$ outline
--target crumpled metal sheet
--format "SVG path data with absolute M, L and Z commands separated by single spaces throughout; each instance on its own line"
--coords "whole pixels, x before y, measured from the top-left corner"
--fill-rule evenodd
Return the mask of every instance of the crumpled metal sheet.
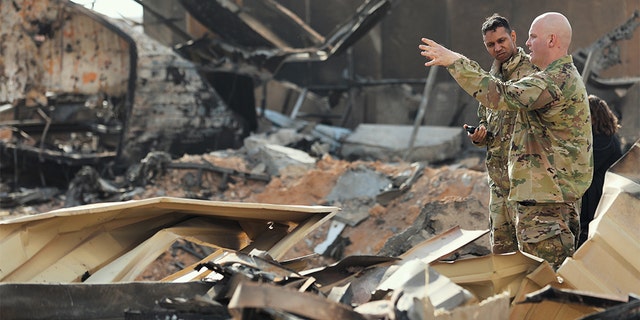
M 242 62 L 265 68 L 274 73 L 284 62 L 323 61 L 332 56 L 341 54 L 366 34 L 384 18 L 396 0 L 366 0 L 350 18 L 340 25 L 329 35 L 323 36 L 308 25 L 299 17 L 273 0 L 255 0 L 243 1 L 241 5 L 229 0 L 200 1 L 196 0 L 179 0 L 183 7 L 206 28 L 217 35 L 211 39 L 199 39 L 180 47 L 179 51 L 194 57 L 214 57 L 220 65 L 227 59 L 237 59 L 241 57 Z

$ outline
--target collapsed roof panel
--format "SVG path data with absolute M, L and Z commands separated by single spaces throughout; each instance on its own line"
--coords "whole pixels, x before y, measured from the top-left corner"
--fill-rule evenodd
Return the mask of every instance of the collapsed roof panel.
M 213 32 L 224 39 L 229 43 L 244 48 L 273 48 L 287 49 L 319 46 L 324 41 L 323 37 L 312 29 L 293 13 L 273 0 L 244 0 L 240 6 L 236 1 L 228 0 L 202 1 L 197 0 L 180 0 L 180 2 L 191 15 Z
M 40 215 L 28 216 L 0 222 L 0 256 L 13 258 L 0 260 L 0 282 L 54 282 L 67 283 L 85 281 L 95 283 L 133 281 L 149 262 L 161 253 L 176 238 L 188 238 L 212 248 L 246 251 L 256 249 L 264 251 L 275 259 L 281 258 L 287 250 L 318 226 L 332 217 L 338 211 L 337 207 L 280 205 L 208 201 L 163 197 L 134 201 L 94 204 L 51 211 Z
M 358 40 L 365 35 L 383 19 L 390 10 L 394 0 L 378 0 L 376 1 L 368 0 L 359 7 L 353 17 L 348 21 L 342 25 L 328 37 L 327 43 L 330 48 L 330 54 L 340 54 L 350 47 Z
M 207 39 L 206 44 L 198 43 L 205 40 L 201 39 L 180 46 L 183 53 L 200 58 L 222 52 L 230 59 L 237 61 L 240 55 L 244 61 L 276 73 L 282 62 L 323 61 L 334 55 L 342 53 L 368 32 L 384 18 L 390 9 L 394 0 L 367 0 L 358 8 L 351 18 L 335 28 L 333 32 L 325 37 L 314 30 L 300 18 L 286 8 L 271 0 L 257 0 L 243 1 L 241 5 L 229 0 L 204 1 L 190 0 L 179 0 L 188 12 L 207 28 L 217 35 L 213 39 Z M 195 42 L 198 46 L 192 47 Z

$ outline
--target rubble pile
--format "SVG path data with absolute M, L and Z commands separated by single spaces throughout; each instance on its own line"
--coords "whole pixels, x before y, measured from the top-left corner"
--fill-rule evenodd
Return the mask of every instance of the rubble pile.
M 410 188 L 384 206 L 376 201 L 376 195 L 382 193 L 387 185 L 371 183 L 367 185 L 357 179 L 341 182 L 341 178 L 347 177 L 355 173 L 368 174 L 388 179 L 388 185 L 394 177 L 412 168 L 409 163 L 390 163 L 359 161 L 350 162 L 326 156 L 319 160 L 312 169 L 289 168 L 283 176 L 273 177 L 267 182 L 231 176 L 224 186 L 220 173 L 202 173 L 196 187 L 184 185 L 197 175 L 196 170 L 169 170 L 166 175 L 159 178 L 142 193 L 135 197 L 141 199 L 160 196 L 188 197 L 210 192 L 212 200 L 301 205 L 328 205 L 340 207 L 342 211 L 333 219 L 342 226 L 342 231 L 335 238 L 324 262 L 332 262 L 350 255 L 374 255 L 381 251 L 391 237 L 403 232 L 414 223 L 421 225 L 413 236 L 420 239 L 432 236 L 456 225 L 469 229 L 487 229 L 488 191 L 485 172 L 474 169 L 445 165 L 438 167 L 426 167 Z M 332 224 L 326 223 L 313 232 L 308 238 L 298 244 L 287 254 L 286 258 L 294 258 L 314 253 L 316 247 L 327 240 Z M 198 163 L 207 162 L 243 172 L 250 171 L 243 160 L 237 156 L 218 156 L 211 154 L 198 156 L 186 156 L 175 161 L 185 163 Z M 345 183 L 353 191 L 367 192 L 372 195 L 354 195 L 350 198 L 335 196 L 332 192 L 335 188 L 339 188 Z M 433 213 L 430 219 L 425 218 L 423 211 Z M 479 159 L 470 159 L 469 162 L 479 165 Z M 398 254 L 402 252 L 387 249 L 389 254 Z M 483 242 L 483 247 L 488 248 L 488 237 Z M 480 254 L 487 253 L 485 248 Z
M 424 163 L 347 161 L 324 155 L 310 167 L 306 161 L 292 162 L 275 177 L 256 169 L 266 167 L 260 157 L 247 157 L 247 150 L 229 150 L 171 160 L 158 154 L 147 157 L 138 173 L 148 185 L 132 193 L 123 188 L 122 194 L 134 195 L 129 201 L 81 205 L 33 215 L 12 215 L 0 225 L 0 252 L 17 258 L 0 264 L 0 299 L 4 313 L 11 318 L 45 319 L 53 308 L 63 318 L 108 317 L 130 319 L 161 317 L 230 319 L 299 319 L 486 319 L 576 319 L 591 315 L 605 319 L 634 319 L 637 315 L 637 272 L 631 253 L 639 242 L 628 226 L 638 225 L 637 217 L 628 214 L 637 200 L 637 177 L 635 165 L 640 155 L 638 142 L 609 173 L 601 210 L 587 242 L 556 271 L 545 260 L 520 252 L 493 256 L 487 248 L 486 193 L 486 172 L 474 168 L 483 166 L 479 158 L 459 159 L 449 164 L 429 165 Z M 94 296 L 116 292 L 118 297 L 108 308 L 97 308 Z M 35 292 L 45 292 L 46 305 L 23 312 Z M 60 299 L 60 289 L 73 298 Z M 597 261 L 606 253 L 606 261 Z
M 183 40 L 173 48 L 121 21 L 110 19 L 67 0 L 44 0 L 36 4 L 24 0 L 0 6 L 4 16 L 2 33 L 12 47 L 0 62 L 8 80 L 19 85 L 0 87 L 0 200 L 0 319 L 169 319 L 638 319 L 640 275 L 638 226 L 640 141 L 637 137 L 639 79 L 603 78 L 603 69 L 620 62 L 616 42 L 631 38 L 640 17 L 638 10 L 622 25 L 573 55 L 587 85 L 615 105 L 622 116 L 626 155 L 610 169 L 596 216 L 589 228 L 589 239 L 555 271 L 541 258 L 521 252 L 495 255 L 489 251 L 488 188 L 483 149 L 471 146 L 460 124 L 476 120 L 476 102 L 452 82 L 434 84 L 436 69 L 430 69 L 428 79 L 368 79 L 355 68 L 361 63 L 374 71 L 370 49 L 364 56 L 353 45 L 370 41 L 377 49 L 386 34 L 398 34 L 382 27 L 369 33 L 397 5 L 395 0 L 368 0 L 353 9 L 353 16 L 337 24 L 332 33 L 321 34 L 286 7 L 274 1 L 177 1 L 171 7 L 160 1 L 144 1 L 146 23 Z M 316 69 L 326 76 L 326 85 L 312 81 Z M 185 20 L 168 16 L 179 6 Z M 411 85 L 424 84 L 422 96 Z M 333 14 L 312 18 L 323 22 Z M 335 1 L 342 8 L 353 4 Z
M 349 161 L 338 159 L 328 154 L 317 159 L 314 164 L 292 164 L 281 171 L 282 175 L 272 176 L 258 170 L 265 167 L 263 162 L 248 157 L 243 149 L 221 151 L 200 155 L 187 155 L 169 162 L 159 169 L 149 165 L 144 176 L 158 175 L 145 182 L 145 187 L 111 188 L 111 192 L 90 192 L 96 188 L 85 188 L 84 194 L 75 197 L 98 202 L 145 199 L 162 196 L 212 200 L 298 205 L 325 205 L 338 206 L 343 210 L 333 219 L 342 226 L 342 232 L 334 239 L 335 245 L 327 253 L 327 261 L 331 262 L 353 254 L 376 254 L 385 247 L 388 239 L 405 231 L 414 223 L 419 226 L 413 238 L 422 239 L 434 235 L 456 225 L 469 229 L 485 229 L 488 225 L 488 187 L 481 154 L 474 154 L 470 157 L 449 164 L 427 165 L 418 163 L 367 161 Z M 69 203 L 70 199 L 62 194 L 45 203 L 8 208 L 3 218 L 46 212 L 64 207 L 65 202 Z M 328 223 L 315 230 L 306 240 L 299 243 L 288 253 L 288 258 L 314 253 L 314 249 L 327 238 L 332 223 Z M 477 250 L 476 255 L 485 254 L 489 239 L 485 237 L 481 242 L 484 249 Z M 391 250 L 394 244 L 387 244 L 386 251 L 390 254 L 400 254 L 399 249 Z M 401 191 L 399 187 L 411 174 L 415 176 Z M 102 184 L 117 184 L 116 180 Z M 401 241 L 406 247 L 411 243 Z M 162 170 L 152 174 L 153 170 Z

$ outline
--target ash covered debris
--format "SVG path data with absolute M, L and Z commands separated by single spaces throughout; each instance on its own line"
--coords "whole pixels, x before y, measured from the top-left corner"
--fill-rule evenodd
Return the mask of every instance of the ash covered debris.
M 3 66 L 7 80 L 0 89 L 0 99 L 5 103 L 0 114 L 3 180 L 28 175 L 39 170 L 43 176 L 51 175 L 47 184 L 62 180 L 61 184 L 67 183 L 81 165 L 94 165 L 100 170 L 119 170 L 139 161 L 150 151 L 157 150 L 179 155 L 188 152 L 199 153 L 219 149 L 238 147 L 251 129 L 245 121 L 230 109 L 210 84 L 201 77 L 195 65 L 167 47 L 122 23 L 97 14 L 71 2 L 51 0 L 34 4 L 28 1 L 4 2 L 0 8 L 4 17 L 2 30 L 3 38 L 16 40 L 3 55 Z M 13 184 L 28 183 L 28 177 Z M 63 168 L 56 171 L 55 165 Z M 67 174 L 56 176 L 56 172 Z
M 2 251 L 20 248 L 16 240 L 53 237 L 57 229 L 41 227 L 37 218 L 62 215 L 85 205 L 127 202 L 123 212 L 131 213 L 138 202 L 163 197 L 297 206 L 333 205 L 342 209 L 326 221 L 306 230 L 307 236 L 289 236 L 288 251 L 281 246 L 275 258 L 247 250 L 233 251 L 258 238 L 263 247 L 273 245 L 272 230 L 277 237 L 286 236 L 292 225 L 269 221 L 256 225 L 257 216 L 238 223 L 181 219 L 174 228 L 162 228 L 141 235 L 135 225 L 124 233 L 108 229 L 104 237 L 89 240 L 87 246 L 105 246 L 134 237 L 136 250 L 118 250 L 108 273 L 81 257 L 82 265 L 71 264 L 70 278 L 84 283 L 59 284 L 61 273 L 42 271 L 40 278 L 29 278 L 43 256 L 55 265 L 71 261 L 64 257 L 56 261 L 49 250 L 30 256 L 32 246 L 15 256 L 25 256 L 26 265 L 19 266 L 11 259 L 0 270 L 15 270 L 0 284 L 0 300 L 23 316 L 35 292 L 45 293 L 53 304 L 47 305 L 45 317 L 54 309 L 61 315 L 67 302 L 54 300 L 65 290 L 84 311 L 104 311 L 114 318 L 126 317 L 206 315 L 226 317 L 312 318 L 318 315 L 300 306 L 332 311 L 333 318 L 428 318 L 438 307 L 444 320 L 479 313 L 494 318 L 575 318 L 602 311 L 603 305 L 576 306 L 535 297 L 536 304 L 524 300 L 547 282 L 558 288 L 587 290 L 584 296 L 613 295 L 606 300 L 611 305 L 627 307 L 621 317 L 632 317 L 638 273 L 633 254 L 638 237 L 625 229 L 639 225 L 636 217 L 628 215 L 637 201 L 637 146 L 628 160 L 619 163 L 590 242 L 556 273 L 534 258 L 519 254 L 493 257 L 481 232 L 488 226 L 486 173 L 479 153 L 464 154 L 460 127 L 470 104 L 456 92 L 456 84 L 440 83 L 435 86 L 426 119 L 414 119 L 421 98 L 410 85 L 422 87 L 424 80 L 369 78 L 358 73 L 357 64 L 372 66 L 354 47 L 360 38 L 380 46 L 384 34 L 401 43 L 398 34 L 377 25 L 394 7 L 407 14 L 397 1 L 337 3 L 341 11 L 353 12 L 352 18 L 335 24 L 334 32 L 319 33 L 277 1 L 175 1 L 185 17 L 159 13 L 162 1 L 138 1 L 164 25 L 181 35 L 177 46 L 162 44 L 122 23 L 115 22 L 65 1 L 2 1 L 3 34 L 15 47 L 7 49 L 13 60 L 3 60 L 16 89 L 3 83 L 0 95 L 7 104 L 0 107 Z M 638 79 L 606 79 L 604 69 L 618 56 L 608 55 L 608 62 L 586 58 L 602 48 L 601 41 L 575 54 L 591 73 L 586 84 L 611 98 L 623 116 L 628 139 L 637 136 Z M 430 152 L 415 152 L 430 155 L 415 162 L 401 161 L 409 127 L 414 121 L 429 124 L 419 136 L 432 138 L 432 126 L 442 125 L 446 142 L 436 146 L 417 143 Z M 620 40 L 631 39 L 637 23 L 637 14 L 605 36 L 606 53 L 615 53 L 609 45 Z M 181 277 L 204 271 L 226 276 L 222 281 L 191 281 L 180 285 Z M 215 248 L 203 246 L 199 231 L 209 236 L 240 229 L 247 231 L 240 241 L 230 241 L 234 237 L 206 238 Z M 428 300 L 421 295 L 437 279 L 455 284 L 453 290 L 435 290 Z M 123 283 L 88 284 L 106 273 L 127 277 Z M 122 269 L 120 263 L 138 252 L 155 252 L 132 262 L 136 271 Z M 17 285 L 11 281 L 23 276 L 30 280 L 57 281 L 57 285 Z M 82 299 L 121 291 L 123 299 L 107 305 L 101 299 Z M 462 312 L 453 316 L 442 311 L 446 297 L 465 298 L 446 311 Z M 13 228 L 16 221 L 32 221 L 37 227 Z M 47 247 L 74 246 L 65 241 L 38 244 Z M 208 256 L 225 248 L 228 261 Z M 122 223 L 102 223 L 98 228 L 125 227 Z M 451 230 L 469 229 L 450 241 Z M 263 304 L 271 296 L 291 297 Z M 295 3 L 297 11 L 315 2 Z M 397 260 L 420 257 L 422 262 Z M 378 288 L 383 277 L 393 279 Z M 185 208 L 186 216 L 200 210 Z M 205 19 L 212 10 L 218 19 Z M 451 250 L 437 251 L 433 247 L 443 246 Z M 186 21 L 184 30 L 175 21 Z
M 6 103 L 0 111 L 2 171 L 3 179 L 13 189 L 21 185 L 32 187 L 52 185 L 65 186 L 83 165 L 92 165 L 102 174 L 118 174 L 153 151 L 167 152 L 174 157 L 242 146 L 243 139 L 257 130 L 257 119 L 255 89 L 274 77 L 277 67 L 269 68 L 270 63 L 253 58 L 237 59 L 239 50 L 257 57 L 263 55 L 265 45 L 277 56 L 296 61 L 326 60 L 330 56 L 340 53 L 379 21 L 389 9 L 391 1 L 368 1 L 327 41 L 283 7 L 272 1 L 250 1 L 243 5 L 245 12 L 239 15 L 226 4 L 212 1 L 202 8 L 203 3 L 183 1 L 182 5 L 197 18 L 203 13 L 218 12 L 217 24 L 205 24 L 218 34 L 211 43 L 193 46 L 192 37 L 185 34 L 185 44 L 173 50 L 122 22 L 102 16 L 69 1 L 51 0 L 34 4 L 25 0 L 2 4 L 4 38 L 16 40 L 9 52 L 4 52 L 3 67 L 12 86 L 2 85 L 0 99 Z M 285 18 L 291 27 L 278 36 L 267 28 L 270 24 L 252 24 L 261 19 L 277 19 L 281 25 Z M 298 43 L 300 32 L 307 34 L 307 40 Z M 264 17 L 253 17 L 246 12 L 265 13 Z M 303 95 L 297 108 L 311 96 Z M 239 28 L 218 28 L 229 23 Z M 147 12 L 154 13 L 153 9 L 146 5 Z M 171 25 L 170 18 L 161 20 Z M 198 42 L 212 40 L 206 37 Z
M 316 27 L 331 31 L 320 32 L 309 23 L 308 16 L 301 18 L 299 6 L 287 7 L 277 1 L 246 1 L 241 4 L 227 1 L 175 1 L 168 13 L 166 3 L 139 1 L 158 30 L 166 26 L 174 40 L 161 42 L 149 37 L 156 27 L 143 34 L 123 22 L 104 17 L 69 1 L 49 0 L 33 5 L 28 0 L 1 6 L 4 16 L 2 31 L 8 42 L 15 41 L 4 53 L 3 65 L 8 81 L 0 87 L 0 99 L 6 103 L 0 110 L 0 173 L 5 191 L 16 192 L 18 188 L 53 187 L 65 189 L 83 165 L 93 166 L 105 179 L 114 179 L 152 152 L 168 152 L 172 158 L 243 146 L 247 137 L 263 130 L 261 122 L 274 120 L 273 114 L 281 113 L 288 122 L 279 120 L 278 126 L 290 128 L 295 119 L 308 119 L 306 127 L 294 127 L 298 131 L 310 130 L 315 135 L 330 135 L 320 142 L 304 141 L 295 147 L 319 155 L 328 151 L 334 156 L 349 159 L 393 161 L 402 153 L 415 155 L 410 161 L 450 161 L 465 147 L 459 127 L 474 115 L 470 103 L 450 82 L 440 81 L 434 86 L 425 119 L 414 119 L 421 99 L 414 86 L 425 83 L 406 77 L 379 80 L 358 75 L 358 63 L 374 58 L 350 51 L 383 36 L 375 31 L 403 5 L 400 1 L 368 0 L 357 4 L 340 4 L 353 11 L 343 12 L 331 28 L 321 24 Z M 616 64 L 617 42 L 632 39 L 637 25 L 637 14 L 583 50 L 576 51 L 577 62 L 584 64 L 588 85 L 599 92 L 620 113 L 628 145 L 637 138 L 635 133 L 637 109 L 633 107 L 638 91 L 637 79 L 605 79 L 601 75 L 605 69 Z M 426 140 L 408 152 L 402 148 L 408 123 L 427 124 L 417 137 Z M 321 75 L 315 67 L 324 68 Z

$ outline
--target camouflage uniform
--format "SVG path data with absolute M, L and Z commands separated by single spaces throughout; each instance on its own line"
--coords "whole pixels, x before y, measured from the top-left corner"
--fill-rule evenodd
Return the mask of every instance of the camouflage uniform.
M 517 210 L 516 232 L 520 249 L 546 259 L 556 268 L 575 251 L 575 237 L 579 229 L 577 203 L 591 183 L 593 172 L 592 139 L 589 108 L 586 89 L 570 55 L 566 55 L 548 65 L 546 69 L 516 81 L 503 82 L 482 70 L 476 62 L 462 57 L 446 68 L 463 89 L 488 108 L 498 110 L 515 110 L 517 114 L 508 161 L 510 184 L 509 201 L 515 201 Z
M 478 109 L 479 125 L 484 125 L 492 135 L 486 137 L 484 141 L 475 144 L 479 146 L 486 146 L 486 165 L 489 177 L 490 197 L 489 207 L 490 217 L 490 239 L 493 253 L 504 253 L 517 251 L 518 247 L 515 229 L 515 207 L 507 201 L 510 186 L 507 159 L 510 146 L 514 123 L 516 119 L 517 111 L 489 109 L 480 104 Z M 518 47 L 516 53 L 508 60 L 503 63 L 494 60 L 490 73 L 504 81 L 511 80 L 517 80 L 538 70 L 530 61 L 528 56 L 522 48 Z

